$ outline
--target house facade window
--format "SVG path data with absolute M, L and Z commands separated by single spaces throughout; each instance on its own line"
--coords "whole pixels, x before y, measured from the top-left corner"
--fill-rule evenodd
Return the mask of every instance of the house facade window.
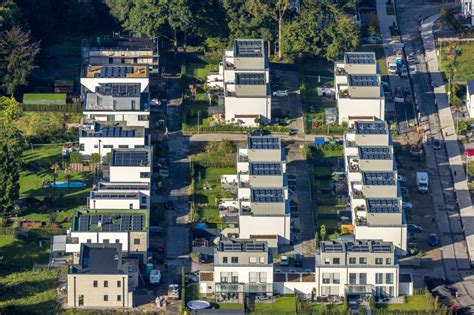
M 328 273 L 323 273 L 322 278 L 323 281 L 321 282 L 324 284 L 330 284 L 331 280 L 331 275 Z
M 340 258 L 333 258 L 333 264 L 335 265 L 339 265 L 340 263 Z
M 228 283 L 229 278 L 228 277 L 228 273 L 221 273 L 220 277 L 221 283 Z
M 121 295 L 117 295 L 117 301 L 120 302 L 121 300 Z
M 239 282 L 238 277 L 239 279 L 238 274 L 237 272 L 232 272 L 231 278 L 232 276 L 231 281 L 233 283 L 237 283 Z
M 103 299 L 106 303 L 108 300 L 108 295 L 104 295 L 103 298 Z
M 108 287 L 108 281 L 104 281 L 104 283 L 103 281 L 104 287 Z
M 250 257 L 249 259 L 249 263 L 252 264 L 256 264 L 257 262 L 257 257 Z
M 359 276 L 359 284 L 364 285 L 368 284 L 367 283 L 367 274 L 365 273 L 360 273 Z
M 359 259 L 359 263 L 360 265 L 364 265 L 367 264 L 367 258 L 365 257 L 360 257 Z
M 356 263 L 356 258 L 354 257 L 350 257 L 349 260 L 349 264 L 351 264 L 355 265 Z
M 98 287 L 98 282 L 99 281 L 95 280 L 93 282 L 93 287 L 96 288 Z
M 386 276 L 386 283 L 389 284 L 393 284 L 393 273 L 387 273 Z
M 389 265 L 391 264 L 391 258 L 389 257 L 390 258 L 386 258 L 386 264 Z
M 231 263 L 234 264 L 238 264 L 239 260 L 238 257 L 231 257 Z
M 349 276 L 349 284 L 354 285 L 356 284 L 356 273 L 350 273 Z
M 340 274 L 338 273 L 334 273 L 333 276 L 333 283 L 336 284 L 340 284 Z
M 226 264 L 228 263 L 228 257 L 223 257 L 223 263 Z
M 119 279 L 117 282 L 117 287 L 121 287 L 121 282 Z
M 84 295 L 80 294 L 82 295 L 79 295 L 78 300 L 78 305 L 80 306 L 84 306 Z
M 140 239 L 139 238 L 135 238 L 134 241 L 134 245 L 140 245 Z
M 375 278 L 375 283 L 378 284 L 382 284 L 383 282 L 383 274 L 381 273 L 376 273 Z
M 108 149 L 112 149 L 113 147 L 113 145 L 103 145 L 103 148 Z
M 147 115 L 138 115 L 138 121 L 147 121 L 149 120 L 149 116 Z
M 382 265 L 383 263 L 383 258 L 375 258 L 375 264 L 378 265 Z

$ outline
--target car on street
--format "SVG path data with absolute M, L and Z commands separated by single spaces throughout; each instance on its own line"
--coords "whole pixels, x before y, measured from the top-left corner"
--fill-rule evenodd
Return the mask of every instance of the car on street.
M 286 256 L 281 256 L 280 261 L 280 266 L 288 266 L 289 264 L 289 258 Z
M 296 129 L 290 129 L 289 134 L 289 136 L 292 136 L 297 135 L 298 130 Z
M 407 228 L 409 232 L 420 233 L 423 231 L 423 228 L 417 225 L 413 224 L 409 224 L 408 223 Z
M 296 253 L 294 256 L 294 266 L 297 267 L 302 267 L 303 265 L 303 255 L 299 253 Z
M 200 253 L 199 256 L 199 263 L 202 264 L 207 264 L 213 262 L 213 257 L 211 255 L 203 254 L 205 253 Z
M 396 63 L 389 63 L 388 66 L 388 70 L 390 74 L 396 74 L 398 70 Z
M 270 134 L 270 131 L 262 129 L 254 129 L 256 130 L 252 130 L 249 135 L 252 136 L 265 136 Z
M 433 142 L 433 149 L 438 150 L 440 150 L 442 146 L 442 144 L 440 140 L 438 139 L 434 139 Z
M 474 148 L 467 148 L 466 150 L 465 148 L 464 155 L 469 156 L 474 156 Z
M 381 37 L 379 36 L 371 36 L 363 38 L 363 42 L 364 41 L 370 44 L 376 44 L 381 42 Z
M 288 91 L 286 90 L 280 90 L 273 92 L 272 95 L 278 97 L 284 97 L 288 96 Z
M 428 243 L 430 246 L 434 246 L 438 245 L 438 239 L 437 234 L 433 233 L 431 233 L 428 238 Z

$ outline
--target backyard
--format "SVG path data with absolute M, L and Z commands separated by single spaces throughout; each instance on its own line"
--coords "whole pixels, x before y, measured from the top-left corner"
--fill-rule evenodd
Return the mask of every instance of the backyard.
M 235 150 L 235 145 L 229 141 L 221 141 L 219 142 L 213 142 L 209 143 L 203 147 L 198 148 L 196 153 L 191 156 L 192 164 L 192 179 L 193 183 L 192 188 L 193 192 L 192 196 L 194 213 L 194 221 L 199 221 L 211 223 L 220 223 L 218 205 L 221 198 L 233 198 L 234 194 L 229 191 L 223 189 L 220 180 L 223 174 L 236 174 Z
M 254 303 L 254 310 L 250 313 L 255 314 L 272 314 L 270 313 L 279 314 L 296 314 L 296 303 L 294 295 L 286 295 L 284 296 L 276 297 L 273 303 Z
M 69 220 L 75 210 L 81 206 L 85 206 L 87 197 L 89 192 L 89 188 L 59 188 L 43 187 L 43 182 L 48 179 L 50 182 L 55 175 L 57 181 L 82 181 L 88 184 L 92 181 L 93 173 L 78 173 L 66 174 L 63 170 L 66 162 L 61 155 L 61 145 L 46 145 L 48 146 L 34 147 L 27 149 L 23 152 L 23 169 L 20 174 L 20 193 L 22 197 L 34 197 L 42 204 L 31 206 L 27 204 L 22 210 L 22 214 L 25 220 L 41 221 L 50 223 L 51 213 L 55 212 L 55 221 L 61 227 L 66 228 L 70 225 Z
M 460 81 L 463 82 L 474 79 L 474 61 L 472 57 L 474 54 L 474 42 L 455 42 L 451 43 L 441 43 L 438 47 L 440 51 L 441 58 L 440 63 L 441 70 L 444 74 L 446 78 L 452 70 L 452 81 L 456 82 Z M 450 70 L 451 64 L 453 68 Z
M 437 314 L 449 314 L 449 311 L 438 302 L 436 300 L 427 290 L 422 292 L 415 292 L 415 294 L 411 296 L 407 296 L 405 304 L 376 304 L 376 308 L 373 314 L 385 314 L 389 313 L 394 314 L 399 314 L 402 312 L 430 312 L 437 311 Z
M 0 235 L 0 257 L 4 257 L 0 263 L 0 313 L 10 314 L 17 313 L 27 314 L 38 313 L 48 314 L 55 313 L 56 305 L 56 287 L 58 272 L 57 270 L 49 270 L 32 269 L 35 263 L 44 264 L 48 263 L 49 251 L 49 242 L 43 241 L 40 248 L 38 242 L 25 242 L 16 240 L 12 235 Z

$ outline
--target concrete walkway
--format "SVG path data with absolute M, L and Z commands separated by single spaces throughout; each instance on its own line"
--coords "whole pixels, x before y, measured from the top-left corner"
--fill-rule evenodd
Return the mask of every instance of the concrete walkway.
M 448 155 L 451 174 L 454 180 L 454 186 L 457 202 L 459 209 L 467 246 L 468 257 L 471 265 L 474 265 L 474 212 L 463 163 L 463 159 L 457 138 L 454 122 L 446 93 L 445 84 L 439 68 L 438 59 L 436 53 L 435 41 L 433 33 L 433 24 L 439 17 L 439 13 L 424 20 L 420 29 L 424 47 L 426 61 L 431 77 L 442 133 L 445 141 L 446 149 Z M 464 268 L 469 268 L 469 264 L 467 264 Z M 457 249 L 455 254 L 459 255 Z

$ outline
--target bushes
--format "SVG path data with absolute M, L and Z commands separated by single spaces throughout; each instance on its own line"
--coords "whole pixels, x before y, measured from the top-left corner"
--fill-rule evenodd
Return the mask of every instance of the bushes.
M 257 128 L 239 126 L 228 124 L 217 124 L 212 126 L 206 125 L 196 126 L 192 126 L 184 124 L 182 127 L 182 131 L 190 133 L 197 133 L 198 131 L 202 133 L 224 132 L 231 133 L 247 133 Z M 263 126 L 262 129 L 277 133 L 286 133 L 290 131 L 290 127 L 278 126 Z
M 75 103 L 71 104 L 23 104 L 22 107 L 24 111 L 29 112 L 63 112 L 78 113 L 82 113 L 82 107 L 80 103 Z

